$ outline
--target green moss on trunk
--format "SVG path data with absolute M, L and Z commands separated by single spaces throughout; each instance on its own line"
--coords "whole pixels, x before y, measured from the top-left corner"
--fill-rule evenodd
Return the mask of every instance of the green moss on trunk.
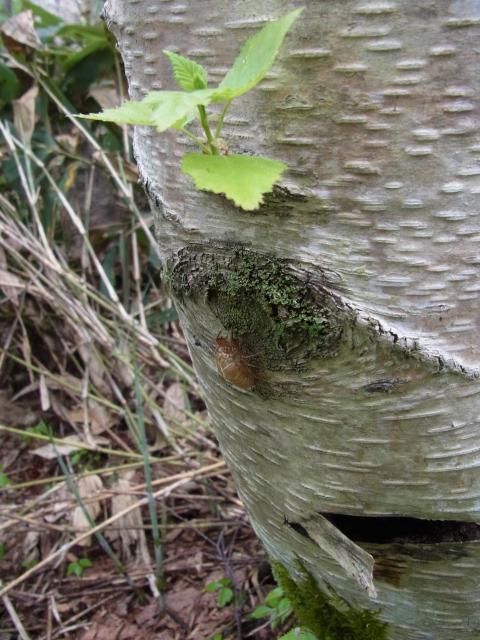
M 355 609 L 329 587 L 329 594 L 319 588 L 315 579 L 305 568 L 301 567 L 303 579 L 298 583 L 290 577 L 288 570 L 279 563 L 272 563 L 274 574 L 285 595 L 290 600 L 295 614 L 300 624 L 314 633 L 319 640 L 387 640 L 387 624 L 379 620 L 376 613 L 368 610 Z
M 313 357 L 329 357 L 334 355 L 341 340 L 348 312 L 338 298 L 327 288 L 329 284 L 324 274 L 319 272 L 315 278 L 296 268 L 287 261 L 232 245 L 191 246 L 181 252 L 170 267 L 170 277 L 173 293 L 180 301 L 189 299 L 199 306 L 206 304 L 209 310 L 218 320 L 228 334 L 240 340 L 243 349 L 254 358 L 257 366 L 272 371 L 300 368 Z

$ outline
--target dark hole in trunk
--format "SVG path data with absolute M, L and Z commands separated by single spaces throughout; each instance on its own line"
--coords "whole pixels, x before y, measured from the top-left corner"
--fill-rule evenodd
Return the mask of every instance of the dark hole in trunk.
M 462 542 L 480 539 L 480 524 L 468 522 L 449 520 L 427 520 L 408 517 L 390 516 L 357 516 L 327 513 L 321 514 L 326 518 L 343 533 L 354 542 L 383 544 L 392 543 L 418 543 L 429 544 L 447 542 Z
M 310 537 L 306 529 L 299 523 L 294 522 L 290 522 L 286 519 L 285 518 L 285 523 L 295 531 L 304 537 L 309 538 L 311 538 Z

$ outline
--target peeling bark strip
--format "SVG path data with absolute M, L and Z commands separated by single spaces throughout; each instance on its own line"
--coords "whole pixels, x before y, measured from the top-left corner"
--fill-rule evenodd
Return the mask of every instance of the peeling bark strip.
M 305 4 L 305 9 L 267 80 L 240 101 L 228 115 L 224 131 L 233 153 L 262 153 L 286 162 L 290 169 L 282 186 L 256 214 L 241 213 L 222 197 L 196 192 L 178 169 L 178 157 L 190 143 L 137 127 L 136 157 L 153 204 L 158 234 L 188 343 L 222 449 L 257 532 L 274 561 L 279 562 L 302 589 L 306 571 L 325 594 L 335 593 L 355 611 L 366 608 L 388 623 L 387 636 L 395 640 L 460 640 L 480 637 L 480 554 L 478 541 L 460 537 L 399 540 L 364 540 L 340 518 L 409 518 L 461 522 L 467 529 L 480 519 L 480 313 L 480 195 L 480 47 L 480 1 L 443 0 L 427 3 L 410 0 L 320 0 L 219 3 L 213 0 L 109 0 L 105 15 L 119 41 L 133 96 L 136 100 L 152 89 L 173 88 L 163 48 L 195 58 L 208 68 L 211 81 L 219 81 L 246 37 L 267 20 Z M 244 385 L 228 374 L 228 362 L 218 365 L 219 346 L 252 376 Z M 332 540 L 348 539 L 337 556 Z M 374 557 L 372 584 L 367 557 Z M 329 513 L 329 528 L 320 516 Z

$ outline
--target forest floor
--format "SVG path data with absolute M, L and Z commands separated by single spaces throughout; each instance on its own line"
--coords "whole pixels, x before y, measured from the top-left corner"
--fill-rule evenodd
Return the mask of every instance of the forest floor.
M 0 10 L 0 227 L 0 640 L 51 640 L 62 637 L 71 640 L 208 640 L 273 639 L 288 628 L 289 605 L 275 587 L 265 555 L 252 531 L 212 433 L 172 302 L 162 280 L 158 246 L 152 234 L 152 218 L 132 157 L 131 130 L 73 119 L 73 113 L 95 111 L 119 102 L 127 92 L 117 49 L 103 24 L 67 24 L 26 0 L 15 0 Z
M 18 435 L 6 433 L 2 437 L 1 464 L 11 483 L 3 492 L 0 521 L 0 537 L 2 548 L 1 573 L 3 585 L 9 588 L 0 617 L 0 639 L 28 638 L 46 640 L 63 637 L 78 640 L 161 640 L 250 638 L 264 640 L 276 637 L 269 624 L 248 617 L 274 586 L 265 555 L 249 525 L 228 473 L 221 462 L 202 465 L 174 465 L 168 462 L 156 465 L 155 482 L 164 478 L 165 493 L 156 505 L 163 521 L 161 526 L 162 580 L 158 580 L 147 507 L 136 507 L 129 517 L 119 517 L 105 530 L 105 537 L 122 564 L 120 571 L 94 537 L 72 545 L 83 531 L 74 514 L 79 502 L 66 493 L 63 480 L 53 484 L 52 478 L 59 479 L 56 459 L 46 460 Z M 105 456 L 104 466 L 86 478 L 102 478 L 103 487 L 84 495 L 83 502 L 88 505 L 90 499 L 102 503 L 98 524 L 146 496 L 142 488 L 143 471 L 118 471 L 107 480 L 103 472 L 113 465 Z M 24 409 L 33 413 L 38 408 L 25 402 Z M 207 462 L 214 460 L 216 452 L 213 448 Z M 132 490 L 125 488 L 125 472 Z M 210 590 L 222 582 L 225 586 Z

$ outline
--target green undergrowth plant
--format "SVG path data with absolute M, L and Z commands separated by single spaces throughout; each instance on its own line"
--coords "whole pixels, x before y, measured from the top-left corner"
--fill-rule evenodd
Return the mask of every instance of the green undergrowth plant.
M 54 436 L 54 431 L 52 427 L 43 420 L 40 420 L 37 424 L 32 426 L 25 429 L 25 435 L 21 437 L 25 442 L 29 444 L 35 441 L 35 436 L 40 435 L 47 436 L 45 437 L 49 438 Z
M 232 602 L 234 598 L 234 592 L 232 588 L 232 581 L 228 578 L 222 578 L 219 580 L 208 583 L 205 587 L 206 592 L 217 592 L 217 605 L 219 608 L 223 608 Z
M 233 100 L 254 88 L 265 76 L 271 67 L 287 33 L 303 9 L 297 9 L 276 20 L 269 22 L 257 33 L 246 41 L 233 65 L 217 87 L 209 89 L 207 70 L 196 62 L 171 51 L 164 51 L 172 66 L 175 79 L 181 91 L 151 91 L 140 101 L 130 101 L 117 108 L 81 117 L 121 124 L 141 125 L 155 127 L 159 133 L 172 128 L 187 136 L 197 145 L 200 153 L 188 153 L 181 161 L 181 170 L 191 177 L 198 189 L 226 195 L 239 207 L 248 211 L 259 208 L 264 194 L 271 191 L 273 186 L 287 167 L 283 162 L 260 156 L 229 154 L 227 145 L 221 136 L 225 116 Z M 223 105 L 213 129 L 210 123 L 207 107 L 216 104 Z M 200 138 L 190 129 L 196 114 L 204 136 Z
M 293 611 L 290 600 L 285 596 L 282 588 L 278 586 L 270 591 L 266 596 L 263 602 L 252 611 L 250 617 L 255 620 L 268 619 L 272 631 L 285 622 L 292 615 Z
M 101 465 L 101 454 L 97 452 L 92 451 L 85 449 L 78 449 L 72 452 L 70 459 L 72 466 L 79 471 L 86 471 L 91 470 L 97 468 Z
M 92 562 L 87 558 L 78 558 L 78 559 L 69 563 L 67 567 L 66 574 L 67 577 L 74 575 L 74 576 L 81 577 L 87 568 L 92 567 Z
M 6 473 L 4 473 L 3 469 L 3 465 L 0 464 L 0 489 L 7 488 L 10 484 L 10 480 Z

